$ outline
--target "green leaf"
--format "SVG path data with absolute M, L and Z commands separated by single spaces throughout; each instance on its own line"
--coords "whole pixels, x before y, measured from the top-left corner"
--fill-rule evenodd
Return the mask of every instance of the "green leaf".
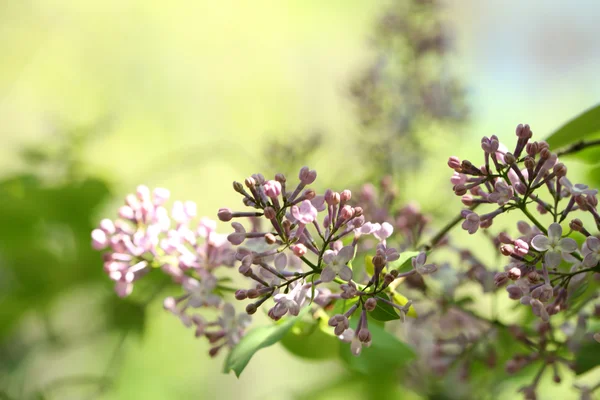
M 272 345 L 280 341 L 293 326 L 309 310 L 306 306 L 297 316 L 283 320 L 281 323 L 268 326 L 260 327 L 250 330 L 230 352 L 225 361 L 223 372 L 227 374 L 232 369 L 238 378 L 247 365 L 254 354 L 261 349 Z
M 107 316 L 108 320 L 106 324 L 110 327 L 123 331 L 134 333 L 138 335 L 142 335 L 145 329 L 146 317 L 146 307 L 142 304 L 136 302 L 129 299 L 122 299 L 111 293 L 107 300 L 106 309 L 108 313 Z
M 578 376 L 600 365 L 600 344 L 594 340 L 585 340 L 581 345 L 575 356 L 575 371 Z
M 553 150 L 573 144 L 581 140 L 585 140 L 594 139 L 600 137 L 600 104 L 579 115 L 562 126 L 548 137 L 546 140 Z M 579 152 L 572 155 L 581 160 L 596 163 L 600 158 L 600 148 L 594 147 Z
M 417 256 L 421 252 L 415 251 L 406 251 L 401 253 L 399 259 L 395 261 L 388 263 L 389 270 L 397 269 L 400 273 L 411 271 L 412 267 L 412 259 Z
M 350 345 L 342 342 L 340 355 L 345 364 L 353 371 L 366 375 L 377 373 L 386 373 L 394 369 L 400 368 L 415 357 L 415 354 L 411 347 L 397 339 L 397 337 L 386 331 L 381 327 L 372 323 L 368 325 L 372 335 L 372 343 L 370 347 L 363 347 L 361 354 L 355 357 L 351 352 Z M 355 330 L 359 317 L 353 318 L 352 325 Z
M 333 328 L 328 326 L 326 320 L 321 319 L 318 321 L 299 321 L 289 330 L 281 340 L 283 347 L 291 353 L 301 358 L 316 360 L 328 359 L 338 357 L 341 340 L 325 331 L 333 331 Z
M 387 303 L 383 301 L 378 300 L 376 308 L 368 314 L 374 319 L 380 321 L 388 321 L 400 319 L 398 312 L 394 307 Z M 390 301 L 390 298 L 384 293 L 379 293 L 376 298 L 385 300 Z

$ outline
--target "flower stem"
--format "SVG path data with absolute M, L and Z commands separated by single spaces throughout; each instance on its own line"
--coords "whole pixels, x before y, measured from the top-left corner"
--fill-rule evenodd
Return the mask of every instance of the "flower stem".
M 557 156 L 562 156 L 578 152 L 586 148 L 596 146 L 600 146 L 600 139 L 596 139 L 594 140 L 585 141 L 583 140 L 575 143 L 561 150 L 557 151 Z
M 519 209 L 528 217 L 530 221 L 536 225 L 546 236 L 548 233 L 545 227 L 530 213 L 525 204 L 521 204 L 520 206 L 519 204 Z

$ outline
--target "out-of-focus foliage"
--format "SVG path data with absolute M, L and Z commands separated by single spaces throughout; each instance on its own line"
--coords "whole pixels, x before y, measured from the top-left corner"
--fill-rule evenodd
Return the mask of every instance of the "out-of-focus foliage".
M 71 351 L 117 332 L 142 334 L 145 323 L 145 306 L 148 295 L 157 284 L 151 280 L 146 284 L 144 297 L 119 302 L 108 288 L 99 264 L 102 258 L 90 246 L 89 231 L 95 227 L 98 209 L 111 195 L 110 184 L 103 179 L 86 173 L 81 156 L 82 149 L 102 131 L 99 127 L 85 127 L 56 133 L 50 144 L 37 144 L 24 149 L 23 156 L 31 170 L 4 178 L 0 183 L 0 318 L 0 395 L 22 399 L 59 393 L 62 387 L 80 387 L 101 391 L 108 388 L 113 371 L 103 376 L 96 367 L 89 375 L 85 370 L 79 375 L 57 376 L 54 382 L 43 382 L 26 372 L 39 362 L 47 368 L 53 364 L 53 353 Z M 57 304 L 77 292 L 75 298 L 87 298 L 96 313 L 90 311 L 87 321 L 78 321 L 76 328 L 66 328 L 57 313 Z M 31 329 L 23 326 L 36 325 L 39 330 L 36 335 L 25 334 Z
M 448 136 L 467 116 L 464 85 L 452 70 L 450 63 L 452 32 L 444 18 L 443 6 L 438 0 L 395 0 L 377 23 L 371 42 L 376 53 L 374 62 L 351 84 L 351 93 L 356 105 L 356 111 L 364 131 L 360 145 L 365 147 L 364 152 L 372 164 L 371 175 L 391 174 L 396 176 L 414 171 L 422 158 L 426 135 L 430 134 L 433 129 L 443 127 Z

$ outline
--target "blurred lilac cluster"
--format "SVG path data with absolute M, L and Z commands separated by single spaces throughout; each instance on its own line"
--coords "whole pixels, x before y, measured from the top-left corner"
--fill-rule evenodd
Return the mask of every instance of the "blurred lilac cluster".
M 133 290 L 135 282 L 154 269 L 159 269 L 171 278 L 172 282 L 182 290 L 183 294 L 177 297 L 167 297 L 164 301 L 165 308 L 179 317 L 185 326 L 195 326 L 196 336 L 205 336 L 214 345 L 210 352 L 215 354 L 224 345 L 232 346 L 237 343 L 249 321 L 248 315 L 236 316 L 232 305 L 223 302 L 219 280 L 214 273 L 216 269 L 233 266 L 235 253 L 224 235 L 216 232 L 216 221 L 203 217 L 196 223 L 197 209 L 195 202 L 175 201 L 170 212 L 164 207 L 170 196 L 168 189 L 156 188 L 151 192 L 147 186 L 139 186 L 135 194 L 127 195 L 123 206 L 118 209 L 119 218 L 114 221 L 107 219 L 101 221 L 98 228 L 92 231 L 92 246 L 98 250 L 104 250 L 104 270 L 115 283 L 115 292 L 121 297 L 129 296 Z M 199 314 L 192 314 L 192 309 L 213 308 L 222 312 L 215 321 L 208 322 Z

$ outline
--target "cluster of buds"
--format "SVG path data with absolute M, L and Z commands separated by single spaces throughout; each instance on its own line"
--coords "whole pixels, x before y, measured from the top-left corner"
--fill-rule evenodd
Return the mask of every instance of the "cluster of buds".
M 463 204 L 470 208 L 462 211 L 462 228 L 472 234 L 483 228 L 489 228 L 498 216 L 512 210 L 520 210 L 528 222 L 522 221 L 517 222 L 518 236 L 512 237 L 504 231 L 494 238 L 500 253 L 510 259 L 503 271 L 495 274 L 494 281 L 496 288 L 506 286 L 508 297 L 530 307 L 533 314 L 541 319 L 535 343 L 524 331 L 513 329 L 514 336 L 526 345 L 537 349 L 529 354 L 519 354 L 506 365 L 507 371 L 513 373 L 529 364 L 537 362 L 554 367 L 556 377 L 556 364 L 561 362 L 554 351 L 547 351 L 546 344 L 553 341 L 550 322 L 552 316 L 568 309 L 572 315 L 580 310 L 572 309 L 574 295 L 594 273 L 599 272 L 600 250 L 599 234 L 593 235 L 579 218 L 571 218 L 575 211 L 586 213 L 600 230 L 600 217 L 597 210 L 597 191 L 581 184 L 572 184 L 567 177 L 567 167 L 559 161 L 557 153 L 553 153 L 546 142 L 531 142 L 532 132 L 528 125 L 519 125 L 516 130 L 517 142 L 512 152 L 494 136 L 482 138 L 481 145 L 484 155 L 483 165 L 478 167 L 469 161 L 451 157 L 447 163 L 454 171 L 451 181 L 455 194 L 461 197 Z M 536 382 L 521 389 L 526 398 L 535 398 Z M 475 209 L 486 204 L 495 205 L 495 209 L 484 214 L 476 213 Z M 570 216 L 569 231 L 565 233 L 562 224 Z M 553 219 L 548 225 L 540 223 L 541 216 Z M 585 238 L 581 247 L 571 235 Z M 535 211 L 529 207 L 535 204 Z
M 303 306 L 327 307 L 339 300 L 353 300 L 353 305 L 343 313 L 332 316 L 329 323 L 341 340 L 351 342 L 352 352 L 358 356 L 363 345 L 368 346 L 372 340 L 368 325 L 368 314 L 375 309 L 379 301 L 386 302 L 405 316 L 411 304 L 399 304 L 376 295 L 392 291 L 390 284 L 400 278 L 416 274 L 427 274 L 435 271 L 435 265 L 425 263 L 425 252 L 413 259 L 413 270 L 401 273 L 390 264 L 399 259 L 400 253 L 385 242 L 393 232 L 393 226 L 387 222 L 365 222 L 363 207 L 351 204 L 352 194 L 350 190 L 335 192 L 328 189 L 321 196 L 307 186 L 315 181 L 317 172 L 303 166 L 298 175 L 299 182 L 290 188 L 284 174 L 277 174 L 273 180 L 267 180 L 260 174 L 251 175 L 244 183 L 234 182 L 233 187 L 243 198 L 243 204 L 255 210 L 239 212 L 224 207 L 218 211 L 219 220 L 227 222 L 234 220 L 231 224 L 234 231 L 228 237 L 230 244 L 238 246 L 235 254 L 239 264 L 239 272 L 254 281 L 252 288 L 236 290 L 235 297 L 239 300 L 254 300 L 245 307 L 248 314 L 252 314 L 271 298 L 274 302 L 267 314 L 276 321 L 287 314 L 298 315 Z M 359 239 L 370 236 L 377 240 L 371 260 L 373 271 L 357 273 L 351 262 L 357 259 Z M 358 313 L 357 328 L 351 328 L 349 320 Z M 249 230 L 239 222 L 240 218 L 250 218 Z M 263 230 L 257 220 L 265 222 L 270 227 Z
M 97 250 L 104 250 L 104 270 L 115 283 L 115 292 L 121 297 L 129 296 L 133 290 L 134 283 L 152 270 L 158 269 L 171 278 L 172 282 L 184 290 L 180 297 L 166 297 L 163 307 L 179 317 L 185 326 L 195 326 L 196 337 L 205 336 L 213 345 L 210 354 L 214 356 L 223 345 L 234 346 L 248 324 L 248 315 L 236 316 L 232 305 L 224 303 L 220 294 L 219 280 L 214 274 L 215 269 L 233 266 L 235 254 L 225 235 L 216 233 L 216 221 L 204 218 L 193 224 L 196 214 L 196 203 L 175 201 L 170 212 L 164 207 L 170 196 L 169 190 L 158 188 L 150 191 L 146 186 L 139 186 L 135 194 L 128 195 L 123 206 L 118 210 L 119 218 L 114 221 L 107 219 L 101 221 L 98 228 L 92 231 L 92 246 Z M 198 309 L 205 307 L 222 310 L 216 321 L 208 322 L 199 314 L 190 314 L 190 310 Z M 218 328 L 211 332 L 210 327 Z

